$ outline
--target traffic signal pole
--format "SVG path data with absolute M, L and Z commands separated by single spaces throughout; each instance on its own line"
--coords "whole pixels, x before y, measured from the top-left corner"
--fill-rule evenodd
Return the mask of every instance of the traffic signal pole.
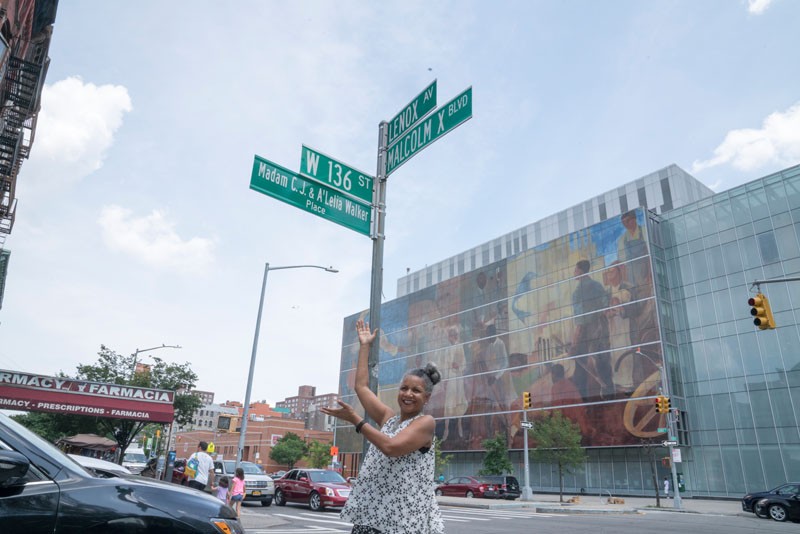
M 522 501 L 528 501 L 532 500 L 532 490 L 530 486 L 530 480 L 529 453 L 528 440 L 529 426 L 527 418 L 527 410 L 523 410 L 523 414 L 524 456 L 524 485 L 522 493 Z
M 679 488 L 676 468 L 675 466 L 672 441 L 672 437 L 677 435 L 675 425 L 676 421 L 674 417 L 671 408 L 667 413 L 667 420 L 669 432 L 668 438 L 670 443 L 668 446 L 672 482 L 674 498 L 673 500 L 674 508 L 679 510 L 682 509 L 682 501 Z M 661 386 L 662 394 L 670 397 L 665 369 L 662 365 L 660 368 L 661 374 Z

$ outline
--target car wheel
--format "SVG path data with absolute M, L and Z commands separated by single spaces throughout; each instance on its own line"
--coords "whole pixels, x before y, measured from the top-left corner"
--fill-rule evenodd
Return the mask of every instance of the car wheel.
M 436 488 L 435 493 L 438 496 L 442 496 L 443 494 L 442 490 L 441 489 L 437 489 Z
M 286 500 L 283 491 L 279 489 L 280 490 L 276 490 L 274 498 L 276 506 L 285 506 L 286 504 Z
M 312 492 L 309 498 L 309 506 L 312 511 L 321 511 L 323 508 L 320 495 L 316 492 Z
M 267 507 L 269 507 L 272 503 L 272 499 L 268 498 L 266 499 L 262 499 L 261 502 L 262 506 Z
M 466 498 L 472 498 L 474 497 L 474 493 L 473 492 L 468 490 L 465 495 Z
M 768 509 L 768 513 L 769 517 L 778 522 L 783 522 L 787 520 L 787 513 L 786 509 L 783 505 L 779 504 L 771 504 Z
M 758 518 L 767 519 L 768 517 L 768 515 L 760 513 L 760 512 L 757 506 L 754 505 L 753 507 L 753 511 L 754 515 Z

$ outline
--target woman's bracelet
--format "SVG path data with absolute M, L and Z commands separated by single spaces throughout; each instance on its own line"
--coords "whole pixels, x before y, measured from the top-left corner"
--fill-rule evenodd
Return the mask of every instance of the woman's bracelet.
M 362 428 L 366 423 L 367 422 L 366 419 L 362 419 L 359 423 L 355 425 L 355 431 L 356 433 L 360 433 Z

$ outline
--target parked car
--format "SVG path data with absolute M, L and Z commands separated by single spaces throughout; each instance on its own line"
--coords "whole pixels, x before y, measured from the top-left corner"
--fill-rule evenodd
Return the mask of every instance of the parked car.
M 521 494 L 521 489 L 518 481 L 514 476 L 506 475 L 493 475 L 489 476 L 484 476 L 481 480 L 494 484 L 497 494 L 497 498 L 509 500 L 514 500 L 520 498 Z
M 776 521 L 783 522 L 789 520 L 796 522 L 800 522 L 800 484 L 787 484 L 775 489 L 780 490 L 757 499 L 753 506 L 753 510 L 756 516 L 761 517 L 770 518 Z
M 471 498 L 476 497 L 496 498 L 499 495 L 494 483 L 487 480 L 483 477 L 462 476 L 452 478 L 443 484 L 438 485 L 435 491 L 437 496 L 454 496 Z
M 275 501 L 277 506 L 285 506 L 287 502 L 307 503 L 312 511 L 318 511 L 328 507 L 343 507 L 351 491 L 351 487 L 347 482 L 338 472 L 330 470 L 310 469 L 293 469 L 275 481 Z
M 127 475 L 132 475 L 131 471 L 122 465 L 96 458 L 74 454 L 68 454 L 69 457 L 98 477 L 109 478 Z
M 183 458 L 179 459 L 176 459 L 173 466 L 172 477 L 171 482 L 177 484 L 186 486 L 188 483 L 188 477 L 185 473 L 185 469 L 187 460 L 188 459 Z
M 194 490 L 142 477 L 130 476 L 106 478 L 95 476 L 54 446 L 0 412 L 0 531 L 4 534 L 49 534 L 110 533 L 175 532 L 198 534 L 244 533 L 243 529 L 233 510 L 213 497 Z
M 271 506 L 275 492 L 275 486 L 272 478 L 262 472 L 258 465 L 251 462 L 243 461 L 240 464 L 244 471 L 245 477 L 245 496 L 244 501 L 258 501 L 264 506 Z M 234 460 L 214 461 L 215 473 L 215 477 L 218 479 L 223 476 L 228 477 L 231 482 L 235 474 L 235 467 L 236 463 Z
M 742 499 L 741 503 L 743 511 L 756 513 L 756 509 L 755 504 L 762 499 L 777 495 L 789 495 L 796 494 L 800 486 L 800 482 L 790 482 L 767 491 L 748 493 Z

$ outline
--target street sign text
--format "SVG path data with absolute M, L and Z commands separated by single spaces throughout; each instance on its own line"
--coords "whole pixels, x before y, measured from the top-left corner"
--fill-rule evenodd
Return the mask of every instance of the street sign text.
M 361 202 L 343 195 L 331 188 L 306 179 L 283 167 L 255 155 L 251 177 L 250 188 L 365 235 L 370 236 L 371 208 Z
M 437 95 L 437 81 L 435 80 L 427 87 L 393 118 L 388 122 L 388 146 L 390 146 L 404 133 L 436 107 Z
M 472 88 L 470 87 L 440 108 L 433 114 L 403 134 L 387 152 L 386 165 L 386 175 L 389 175 L 407 160 L 439 138 L 472 117 Z
M 322 153 L 303 145 L 301 155 L 300 174 L 333 188 L 342 193 L 353 196 L 371 204 L 374 178 L 369 175 L 344 164 Z

